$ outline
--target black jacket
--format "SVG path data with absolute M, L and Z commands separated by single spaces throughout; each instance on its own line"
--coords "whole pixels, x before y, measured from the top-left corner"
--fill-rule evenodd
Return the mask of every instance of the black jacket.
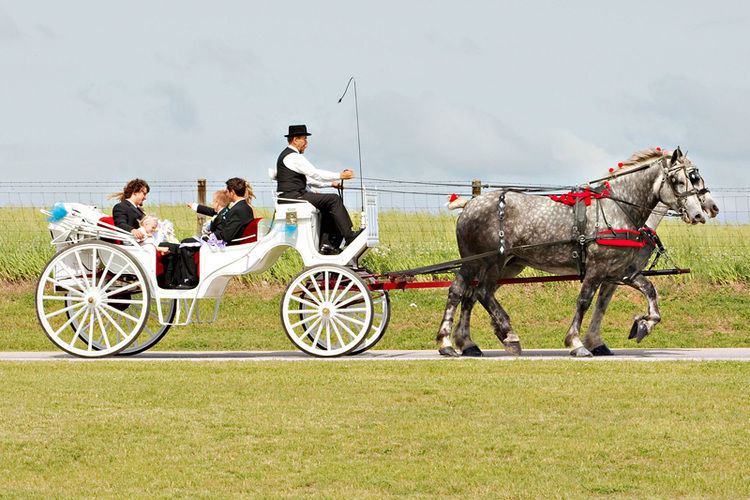
M 113 208 L 112 213 L 114 221 L 114 225 L 129 232 L 140 227 L 139 220 L 145 216 L 145 213 L 139 208 L 129 201 L 126 200 L 116 204 Z
M 224 216 L 228 210 L 228 208 L 224 208 L 218 212 L 211 207 L 206 206 L 198 204 L 196 209 L 197 213 L 211 217 L 214 217 L 209 225 L 208 229 L 211 233 L 215 233 L 220 230 L 225 226 L 226 222 Z
M 229 243 L 233 240 L 239 238 L 248 224 L 254 220 L 253 212 L 251 208 L 244 199 L 238 201 L 228 210 L 220 212 L 212 224 L 216 227 L 213 231 L 217 238 Z M 216 212 L 211 209 L 212 214 Z

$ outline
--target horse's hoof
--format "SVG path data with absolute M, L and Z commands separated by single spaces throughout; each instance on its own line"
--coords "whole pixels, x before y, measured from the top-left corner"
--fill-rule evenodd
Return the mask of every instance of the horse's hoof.
M 637 337 L 638 327 L 638 323 L 639 322 L 635 321 L 632 326 L 629 334 L 628 337 L 629 340 L 633 339 Z
M 649 333 L 649 331 L 645 322 L 641 322 L 638 326 L 638 329 L 636 339 L 637 343 L 640 343 Z
M 444 356 L 455 357 L 459 357 L 460 356 L 456 350 L 452 347 L 443 347 L 439 349 L 439 354 L 443 355 Z
M 465 357 L 481 357 L 483 356 L 483 352 L 477 347 L 479 346 L 474 345 L 462 351 L 461 355 Z
M 582 346 L 577 348 L 570 351 L 570 355 L 574 357 L 591 357 L 593 356 L 591 352 L 587 349 Z
M 510 354 L 516 356 L 521 356 L 522 352 L 520 341 L 511 341 L 507 342 L 503 342 L 504 349 Z
M 593 356 L 612 356 L 613 352 L 610 350 L 606 344 L 602 344 L 590 350 L 590 351 Z
M 649 334 L 647 323 L 643 320 L 636 320 L 633 324 L 628 338 L 631 339 L 635 338 L 638 344 Z

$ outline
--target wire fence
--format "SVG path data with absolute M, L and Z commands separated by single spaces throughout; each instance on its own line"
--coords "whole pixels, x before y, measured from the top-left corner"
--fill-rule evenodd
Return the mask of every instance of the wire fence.
M 486 190 L 503 183 L 480 181 L 444 181 L 416 182 L 394 179 L 364 178 L 365 190 L 377 192 L 380 211 L 380 247 L 369 255 L 367 265 L 375 271 L 386 271 L 427 265 L 458 258 L 455 236 L 455 223 L 459 213 L 446 209 L 447 196 L 454 193 L 468 197 L 480 190 Z M 40 210 L 61 201 L 95 205 L 108 215 L 116 201 L 107 197 L 122 190 L 125 181 L 103 181 L 99 182 L 0 182 L 0 278 L 15 279 L 36 277 L 53 253 L 46 222 Z M 680 265 L 698 267 L 700 272 L 713 279 L 746 280 L 750 272 L 750 238 L 747 231 L 750 226 L 750 188 L 715 188 L 710 192 L 721 210 L 719 216 L 704 226 L 689 226 L 673 219 L 665 221 L 659 228 L 659 234 Z M 189 202 L 198 201 L 198 180 L 158 180 L 149 182 L 151 190 L 144 206 L 146 212 L 174 222 L 178 238 L 192 236 L 198 231 L 197 214 L 184 205 Z M 273 213 L 275 182 L 266 180 L 250 182 L 257 198 L 252 202 L 258 216 L 268 217 Z M 359 182 L 350 181 L 344 191 L 344 199 L 357 227 L 361 203 Z M 206 198 L 210 206 L 213 192 L 223 190 L 226 183 L 218 180 L 206 180 Z M 286 267 L 291 270 L 275 273 L 279 279 L 286 279 L 295 267 L 302 265 L 299 258 L 287 257 Z

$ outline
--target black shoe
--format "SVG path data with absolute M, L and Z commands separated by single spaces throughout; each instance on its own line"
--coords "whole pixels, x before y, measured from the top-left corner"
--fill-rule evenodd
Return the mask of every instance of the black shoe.
M 173 287 L 175 289 L 191 289 L 195 288 L 198 284 L 198 282 L 192 281 L 183 281 L 185 282 L 180 283 Z
M 351 235 L 344 240 L 346 245 L 348 245 L 352 243 L 364 230 L 364 228 L 352 232 Z
M 320 246 L 319 253 L 325 255 L 336 255 L 341 253 L 341 250 L 338 248 L 336 248 L 329 244 L 325 243 Z

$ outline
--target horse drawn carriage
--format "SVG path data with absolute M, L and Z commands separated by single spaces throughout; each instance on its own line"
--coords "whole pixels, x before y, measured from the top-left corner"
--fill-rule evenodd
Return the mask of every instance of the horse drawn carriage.
M 155 245 L 140 245 L 131 234 L 114 226 L 111 220 L 95 207 L 76 203 L 64 203 L 65 216 L 48 224 L 52 239 L 58 250 L 43 270 L 37 283 L 35 299 L 37 315 L 43 330 L 55 345 L 73 355 L 92 358 L 118 354 L 136 354 L 154 346 L 172 326 L 215 321 L 226 286 L 233 276 L 267 271 L 287 248 L 296 248 L 306 267 L 286 288 L 281 305 L 281 323 L 288 337 L 302 351 L 315 356 L 327 357 L 359 353 L 372 347 L 384 334 L 390 315 L 390 303 L 386 291 L 369 291 L 367 272 L 360 267 L 360 261 L 370 249 L 379 244 L 377 198 L 368 194 L 363 225 L 366 229 L 338 255 L 323 255 L 318 252 L 319 212 L 304 200 L 278 204 L 271 220 L 257 219 L 250 223 L 241 237 L 225 246 L 205 245 L 197 255 L 200 280 L 195 289 L 167 289 L 160 286 L 158 276 L 163 271 Z M 212 319 L 201 321 L 199 303 L 205 299 L 216 299 Z
M 338 255 L 319 254 L 319 213 L 309 202 L 293 200 L 277 205 L 272 221 L 253 221 L 241 238 L 223 247 L 205 246 L 199 253 L 200 280 L 195 290 L 165 289 L 159 286 L 159 260 L 154 245 L 141 246 L 132 235 L 113 226 L 95 207 L 69 203 L 64 217 L 48 226 L 58 251 L 43 270 L 36 288 L 36 308 L 39 322 L 51 341 L 68 353 L 84 357 L 139 353 L 156 344 L 171 326 L 201 322 L 198 305 L 201 299 L 217 299 L 211 323 L 216 317 L 221 298 L 231 277 L 266 271 L 288 247 L 298 250 L 306 268 L 293 279 L 283 294 L 280 311 L 282 327 L 294 345 L 311 356 L 329 357 L 360 353 L 374 346 L 383 335 L 390 319 L 389 289 L 450 287 L 446 308 L 438 333 L 439 352 L 449 356 L 482 354 L 468 333 L 471 309 L 477 300 L 489 311 L 496 336 L 510 354 L 521 354 L 520 342 L 494 294 L 500 284 L 581 279 L 582 285 L 574 320 L 564 339 L 573 357 L 612 354 L 599 336 L 599 324 L 616 286 L 623 284 L 643 292 L 648 302 L 648 314 L 636 316 L 629 336 L 640 342 L 660 320 L 655 289 L 645 276 L 684 273 L 687 269 L 644 270 L 654 249 L 664 251 L 653 230 L 669 210 L 690 224 L 705 223 L 704 211 L 713 217 L 719 212 L 695 166 L 678 148 L 673 154 L 657 148 L 639 152 L 582 191 L 558 195 L 537 196 L 517 187 L 491 192 L 471 200 L 456 224 L 461 259 L 421 268 L 372 275 L 359 263 L 369 250 L 379 244 L 377 198 L 367 194 L 362 233 Z M 451 271 L 458 271 L 455 281 L 412 282 L 413 276 Z M 592 321 L 584 339 L 580 338 L 581 321 L 597 290 L 599 294 Z M 526 266 L 549 272 L 553 276 L 517 277 Z M 454 314 L 460 302 L 464 314 L 453 331 Z

